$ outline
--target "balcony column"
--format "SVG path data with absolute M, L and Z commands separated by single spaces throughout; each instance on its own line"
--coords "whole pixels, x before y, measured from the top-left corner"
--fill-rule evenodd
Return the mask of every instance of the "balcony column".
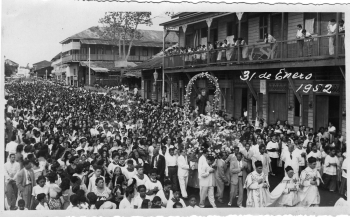
M 316 16 L 317 24 L 317 33 L 319 37 L 321 34 L 321 26 L 320 13 L 317 13 L 317 18 Z M 320 44 L 321 38 L 318 38 L 317 41 L 317 56 L 320 56 Z
M 169 32 L 164 25 L 163 34 L 163 50 L 162 67 L 162 102 L 164 101 L 165 97 L 165 76 L 164 63 L 165 53 L 164 55 L 165 47 L 165 42 L 166 38 L 169 33 Z
M 184 36 L 182 36 L 186 38 L 186 34 L 187 24 L 185 24 L 181 26 L 182 29 L 184 33 Z M 185 67 L 185 61 L 186 55 L 183 55 L 183 64 L 182 62 L 184 69 Z M 186 47 L 186 44 L 184 44 L 184 47 Z M 186 43 L 186 39 L 185 42 L 183 43 Z
M 210 18 L 206 19 L 206 21 L 208 28 L 207 38 L 207 42 L 210 42 L 210 34 L 211 26 L 213 18 Z M 210 64 L 210 53 L 209 50 L 206 56 L 207 56 L 207 64 Z
M 337 26 L 335 40 L 335 57 L 337 58 L 339 54 L 339 36 L 338 38 L 339 32 L 339 21 L 340 13 L 337 12 L 336 15 L 336 24 Z
M 239 21 L 238 24 L 238 38 L 242 37 L 241 36 L 241 19 L 243 15 L 243 12 L 237 12 L 236 14 Z M 240 63 L 241 55 L 241 48 L 239 44 L 237 51 L 238 49 L 238 55 L 237 60 L 238 64 Z
M 282 11 L 281 18 L 281 41 L 285 40 L 284 39 L 284 17 L 285 13 L 283 12 Z M 283 47 L 284 43 L 282 42 L 280 46 L 280 55 L 282 61 L 283 58 Z

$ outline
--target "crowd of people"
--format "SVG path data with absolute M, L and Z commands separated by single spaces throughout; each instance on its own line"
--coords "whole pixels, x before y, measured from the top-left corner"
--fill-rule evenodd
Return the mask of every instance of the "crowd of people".
M 242 61 L 248 59 L 248 48 L 246 42 L 243 38 L 232 38 L 231 42 L 226 39 L 222 42 L 218 41 L 214 43 L 209 42 L 205 44 L 192 47 L 173 47 L 166 50 L 165 55 L 168 56 L 174 56 L 184 54 L 185 65 L 202 64 L 206 64 L 208 60 L 206 59 L 209 58 L 209 63 L 216 63 L 233 61 L 237 61 L 239 54 Z M 238 54 L 238 46 L 241 50 Z M 207 50 L 209 52 L 207 55 Z
M 220 117 L 220 130 L 233 132 L 223 144 L 215 144 L 210 138 L 188 139 L 188 133 L 199 125 L 203 117 L 203 109 L 188 119 L 183 115 L 183 107 L 178 105 L 166 106 L 147 100 L 140 99 L 140 95 L 127 91 L 116 94 L 109 93 L 103 94 L 42 81 L 36 83 L 14 82 L 6 84 L 6 107 L 5 188 L 5 207 L 10 210 L 49 210 L 96 209 L 205 208 L 207 198 L 211 207 L 216 208 L 218 203 L 225 203 L 229 206 L 244 207 L 243 196 L 247 194 L 246 207 L 284 206 L 288 207 L 299 206 L 307 207 L 320 205 L 319 187 L 346 195 L 347 162 L 345 141 L 341 133 L 331 125 L 316 132 L 302 125 L 296 130 L 286 122 L 268 125 L 262 120 L 252 124 L 243 118 L 239 119 Z M 278 187 L 270 189 L 269 181 L 282 171 L 284 171 Z M 225 194 L 229 194 L 229 201 L 224 201 Z M 230 191 L 225 193 L 225 186 L 230 186 Z

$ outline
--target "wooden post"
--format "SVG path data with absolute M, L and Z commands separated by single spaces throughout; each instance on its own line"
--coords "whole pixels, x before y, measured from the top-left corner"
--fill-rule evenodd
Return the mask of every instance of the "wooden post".
M 281 41 L 284 41 L 284 17 L 285 13 L 283 12 L 282 11 L 281 20 L 282 24 L 281 25 Z M 282 61 L 283 57 L 283 50 L 284 42 L 281 42 L 280 47 L 280 58 Z
M 335 57 L 337 58 L 339 55 L 339 36 L 338 38 L 339 34 L 339 17 L 340 13 L 337 12 L 336 15 L 336 26 L 337 24 L 335 39 Z
M 317 21 L 317 33 L 319 37 L 321 35 L 320 26 L 321 28 L 320 13 L 317 13 L 317 19 L 316 17 Z M 317 41 L 318 46 L 317 47 L 317 56 L 320 56 L 320 42 L 321 38 L 318 38 Z
M 207 44 L 207 56 L 206 54 L 207 58 L 207 63 L 209 66 L 210 62 L 210 52 L 208 47 L 208 43 Z M 207 42 L 210 42 L 210 34 L 211 26 L 208 26 L 207 41 Z
M 242 37 L 241 36 L 241 19 L 239 19 L 238 28 L 238 38 Z M 240 52 L 241 48 L 239 44 L 238 46 L 238 50 L 237 48 L 238 55 L 238 59 L 237 57 L 238 63 L 239 65 L 240 62 L 240 55 L 241 57 Z

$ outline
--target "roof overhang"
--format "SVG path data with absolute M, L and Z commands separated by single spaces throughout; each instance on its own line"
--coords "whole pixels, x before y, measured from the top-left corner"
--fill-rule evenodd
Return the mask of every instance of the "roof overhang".
M 178 19 L 173 20 L 163 23 L 160 24 L 160 26 L 165 26 L 163 27 L 174 29 L 174 28 L 178 28 L 185 24 L 188 25 L 201 22 L 206 21 L 206 19 L 211 18 L 213 19 L 216 18 L 232 14 L 237 12 L 226 12 L 228 13 L 223 12 L 211 13 L 205 12 L 207 13 L 196 13 L 192 16 L 188 16 Z M 196 19 L 196 17 L 198 17 L 201 16 L 201 18 Z M 202 16 L 206 14 L 208 15 L 206 16 Z

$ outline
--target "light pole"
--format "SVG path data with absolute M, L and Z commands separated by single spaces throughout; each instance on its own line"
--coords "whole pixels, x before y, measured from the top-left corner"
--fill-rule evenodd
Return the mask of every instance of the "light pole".
M 90 62 L 91 58 L 90 57 L 90 45 L 89 47 L 89 86 L 91 86 L 91 75 Z

